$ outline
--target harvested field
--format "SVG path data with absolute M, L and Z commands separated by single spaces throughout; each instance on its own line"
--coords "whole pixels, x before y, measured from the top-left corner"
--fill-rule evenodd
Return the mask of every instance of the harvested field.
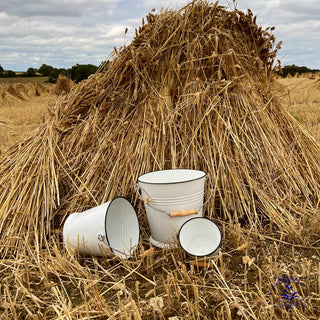
M 319 143 L 320 139 L 320 79 L 310 79 L 301 77 L 297 79 L 295 78 L 289 81 L 285 79 L 281 79 L 277 80 L 281 86 L 284 85 L 282 99 L 282 105 L 287 108 L 294 118 L 300 122 L 311 134 Z
M 28 100 L 32 97 L 44 95 L 44 94 L 48 93 L 48 89 L 43 85 L 38 83 L 1 83 L 0 88 L 0 108 L 3 104 L 24 100 Z
M 320 224 L 319 203 L 320 173 L 319 169 L 320 147 L 296 112 L 287 98 L 285 85 L 279 90 L 279 80 L 273 81 L 274 62 L 278 48 L 273 35 L 257 26 L 253 14 L 227 10 L 217 4 L 197 1 L 178 11 L 166 11 L 150 14 L 130 45 L 115 52 L 107 69 L 72 87 L 68 95 L 61 95 L 50 109 L 50 118 L 32 135 L 6 151 L 0 158 L 0 250 L 1 261 L 0 302 L 0 319 L 292 319 L 320 319 Z M 143 255 L 150 247 L 148 226 L 143 206 L 134 189 L 134 184 L 141 173 L 166 168 L 194 168 L 208 172 L 213 182 L 213 196 L 205 209 L 206 216 L 216 222 L 222 231 L 223 243 L 217 255 L 206 261 L 196 262 L 179 249 L 154 250 L 150 255 Z M 74 212 L 81 212 L 118 195 L 126 196 L 135 206 L 141 225 L 141 242 L 134 257 L 126 261 L 116 257 L 84 257 L 64 248 L 61 239 L 62 226 L 67 216 Z M 292 291 L 298 292 L 302 302 L 283 305 L 278 301 L 291 276 Z M 206 186 L 206 198 L 211 191 Z M 301 79 L 284 79 L 291 82 Z
M 48 105 L 53 102 L 53 97 L 49 90 L 51 85 L 35 83 L 20 83 L 0 82 L 0 152 L 19 142 L 21 142 L 24 138 L 29 136 L 31 132 L 37 128 L 47 120 L 49 116 L 48 111 Z
M 0 79 L 0 84 L 7 83 L 21 83 L 26 84 L 35 83 L 44 84 L 48 81 L 49 77 L 47 76 L 38 76 L 32 77 L 14 76 L 16 77 L 11 77 L 5 78 L 7 77 L 1 78 Z

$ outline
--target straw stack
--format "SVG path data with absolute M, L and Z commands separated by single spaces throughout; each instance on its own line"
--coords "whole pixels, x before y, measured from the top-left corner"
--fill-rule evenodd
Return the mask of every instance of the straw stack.
M 72 80 L 65 76 L 61 75 L 58 78 L 56 83 L 52 91 L 54 92 L 52 93 L 59 96 L 60 95 L 61 95 L 69 93 L 72 87 L 75 83 Z
M 318 210 L 320 148 L 279 103 L 272 79 L 277 46 L 271 32 L 258 27 L 251 12 L 229 11 L 217 4 L 195 1 L 178 11 L 165 11 L 149 14 L 130 45 L 114 52 L 109 63 L 86 81 L 73 86 L 69 94 L 60 96 L 51 110 L 51 119 L 32 136 L 0 156 L 0 319 L 193 319 L 288 319 L 303 320 L 319 318 L 319 244 L 320 216 Z M 205 210 L 206 215 L 219 223 L 225 242 L 218 255 L 208 263 L 201 262 L 187 263 L 181 249 L 148 251 L 148 238 L 144 232 L 136 256 L 126 261 L 113 258 L 80 257 L 71 250 L 66 250 L 60 241 L 63 222 L 70 213 L 83 211 L 119 195 L 127 196 L 137 208 L 142 228 L 147 229 L 145 213 L 133 187 L 139 175 L 148 171 L 168 168 L 194 168 L 208 172 L 213 182 L 213 196 Z M 289 272 L 303 277 L 311 295 L 303 301 L 306 305 L 287 310 L 274 306 L 270 292 L 275 278 Z
M 279 47 L 270 31 L 258 27 L 251 12 L 229 11 L 217 4 L 196 1 L 177 11 L 164 10 L 159 14 L 150 13 L 136 34 L 131 44 L 113 53 L 110 64 L 88 79 L 73 87 L 68 95 L 60 97 L 53 109 L 51 120 L 32 137 L 13 148 L 1 158 L 0 173 L 0 239 L 2 257 L 25 250 L 20 246 L 22 240 L 39 249 L 54 231 L 60 232 L 67 214 L 84 210 L 120 195 L 128 197 L 138 208 L 142 226 L 146 226 L 146 219 L 133 187 L 139 175 L 148 171 L 172 168 L 196 168 L 209 173 L 214 185 L 213 196 L 206 209 L 206 215 L 237 223 L 245 223 L 260 232 L 271 223 L 285 234 L 308 243 L 308 237 L 301 239 L 302 226 L 306 216 L 318 215 L 320 171 L 320 148 L 279 103 L 271 83 L 276 53 Z
M 17 101 L 24 101 L 36 96 L 40 96 L 48 93 L 48 90 L 42 85 L 38 83 L 2 83 L 0 87 L 0 106 L 5 103 L 11 103 Z

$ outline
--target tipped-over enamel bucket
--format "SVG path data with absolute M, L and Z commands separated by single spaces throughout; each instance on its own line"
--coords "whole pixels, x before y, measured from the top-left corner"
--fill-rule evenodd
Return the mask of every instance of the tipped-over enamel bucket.
M 151 172 L 141 175 L 138 179 L 136 186 L 140 197 L 144 202 L 149 226 L 151 234 L 150 239 L 152 244 L 158 247 L 163 248 L 175 245 L 176 236 L 183 223 L 194 217 L 201 217 L 203 213 L 204 188 L 205 182 L 208 177 L 206 173 L 200 170 L 184 169 L 170 169 Z
M 178 240 L 181 247 L 186 253 L 192 256 L 202 257 L 207 256 L 213 255 L 219 247 L 221 243 L 221 233 L 217 225 L 212 221 L 206 218 L 194 218 L 185 222 L 180 229 L 178 235 Z
M 110 201 L 81 213 L 74 213 L 69 216 L 64 223 L 63 232 L 64 243 L 68 247 L 74 247 L 82 254 L 100 256 L 114 254 L 126 259 L 132 255 L 133 251 L 138 244 L 140 231 L 137 215 L 133 207 L 129 201 L 122 197 L 117 197 Z

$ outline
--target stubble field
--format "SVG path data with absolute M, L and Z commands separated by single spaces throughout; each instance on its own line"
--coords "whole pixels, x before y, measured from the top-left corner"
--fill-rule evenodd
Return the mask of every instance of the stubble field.
M 315 242 L 307 246 L 286 242 L 277 232 L 273 234 L 271 223 L 267 235 L 261 235 L 240 225 L 231 225 L 225 221 L 215 221 L 220 224 L 224 241 L 218 254 L 208 263 L 195 263 L 185 256 L 181 249 L 158 250 L 145 257 L 137 256 L 131 261 L 86 259 L 64 252 L 60 244 L 46 245 L 52 249 L 47 256 L 29 252 L 26 256 L 33 258 L 29 261 L 12 261 L 12 270 L 7 264 L 0 266 L 4 275 L 0 290 L 3 294 L 0 298 L 0 319 L 50 319 L 137 319 L 295 319 L 320 319 L 320 242 Z M 57 97 L 52 86 L 29 83 L 16 85 L 15 90 L 7 83 L 0 83 L 0 153 L 5 153 L 10 147 L 35 133 L 37 129 L 49 118 L 48 106 L 52 105 Z M 317 142 L 320 142 L 320 79 L 293 78 L 291 79 L 278 79 L 278 93 L 283 104 L 300 125 L 307 129 Z M 307 295 L 305 301 L 289 310 L 281 307 L 274 298 L 282 292 L 273 292 L 276 278 L 284 274 L 290 275 L 304 283 L 305 287 L 298 289 L 299 283 L 295 283 L 294 289 L 301 294 Z M 139 249 L 139 254 L 147 249 L 149 244 L 144 242 Z M 14 288 L 9 284 L 12 280 L 19 286 Z M 37 274 L 38 270 L 42 270 L 42 274 Z

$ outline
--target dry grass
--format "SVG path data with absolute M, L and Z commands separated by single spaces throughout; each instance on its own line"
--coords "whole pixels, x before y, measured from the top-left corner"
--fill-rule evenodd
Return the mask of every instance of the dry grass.
M 304 125 L 316 140 L 320 142 L 320 79 L 309 79 L 308 77 L 302 78 L 283 79 L 278 80 L 280 84 L 285 86 L 283 92 L 284 94 L 282 103 L 297 120 Z
M 60 75 L 57 80 L 56 84 L 54 85 L 52 90 L 54 94 L 59 96 L 64 94 L 68 94 L 75 83 L 72 80 L 65 76 L 62 76 Z
M 272 81 L 272 71 L 276 50 L 273 36 L 256 25 L 254 16 L 236 11 L 229 12 L 215 4 L 198 1 L 179 11 L 164 11 L 158 15 L 150 14 L 130 45 L 115 53 L 107 71 L 92 76 L 86 81 L 74 86 L 68 95 L 60 97 L 51 111 L 51 118 L 37 133 L 9 150 L 0 159 L 0 251 L 1 261 L 0 304 L 0 319 L 258 319 L 318 319 L 320 315 L 320 218 L 318 209 L 320 180 L 319 164 L 320 150 L 318 145 L 280 102 L 279 89 Z M 221 227 L 224 242 L 218 254 L 208 264 L 192 262 L 180 249 L 158 250 L 143 258 L 139 257 L 149 248 L 148 227 L 142 203 L 138 201 L 133 186 L 138 176 L 146 171 L 177 167 L 201 169 L 209 173 L 214 183 L 214 197 L 204 212 Z M 127 196 L 136 208 L 141 224 L 141 241 L 135 257 L 127 261 L 109 257 L 82 257 L 64 248 L 61 242 L 62 225 L 67 215 L 109 200 L 117 195 Z M 275 306 L 270 291 L 275 279 L 283 274 L 307 277 L 304 281 L 310 292 L 305 308 L 299 307 L 287 310 Z
M 7 83 L 17 83 L 22 84 L 20 83 L 26 84 L 35 83 L 44 84 L 48 81 L 49 77 L 47 76 L 26 77 L 21 76 L 15 76 L 17 77 L 4 78 L 0 78 L 0 84 Z
M 48 119 L 48 106 L 51 101 L 52 103 L 52 96 L 48 91 L 46 86 L 35 83 L 20 83 L 2 82 L 0 85 L 0 151 L 3 152 L 4 150 L 21 141 L 42 124 Z

